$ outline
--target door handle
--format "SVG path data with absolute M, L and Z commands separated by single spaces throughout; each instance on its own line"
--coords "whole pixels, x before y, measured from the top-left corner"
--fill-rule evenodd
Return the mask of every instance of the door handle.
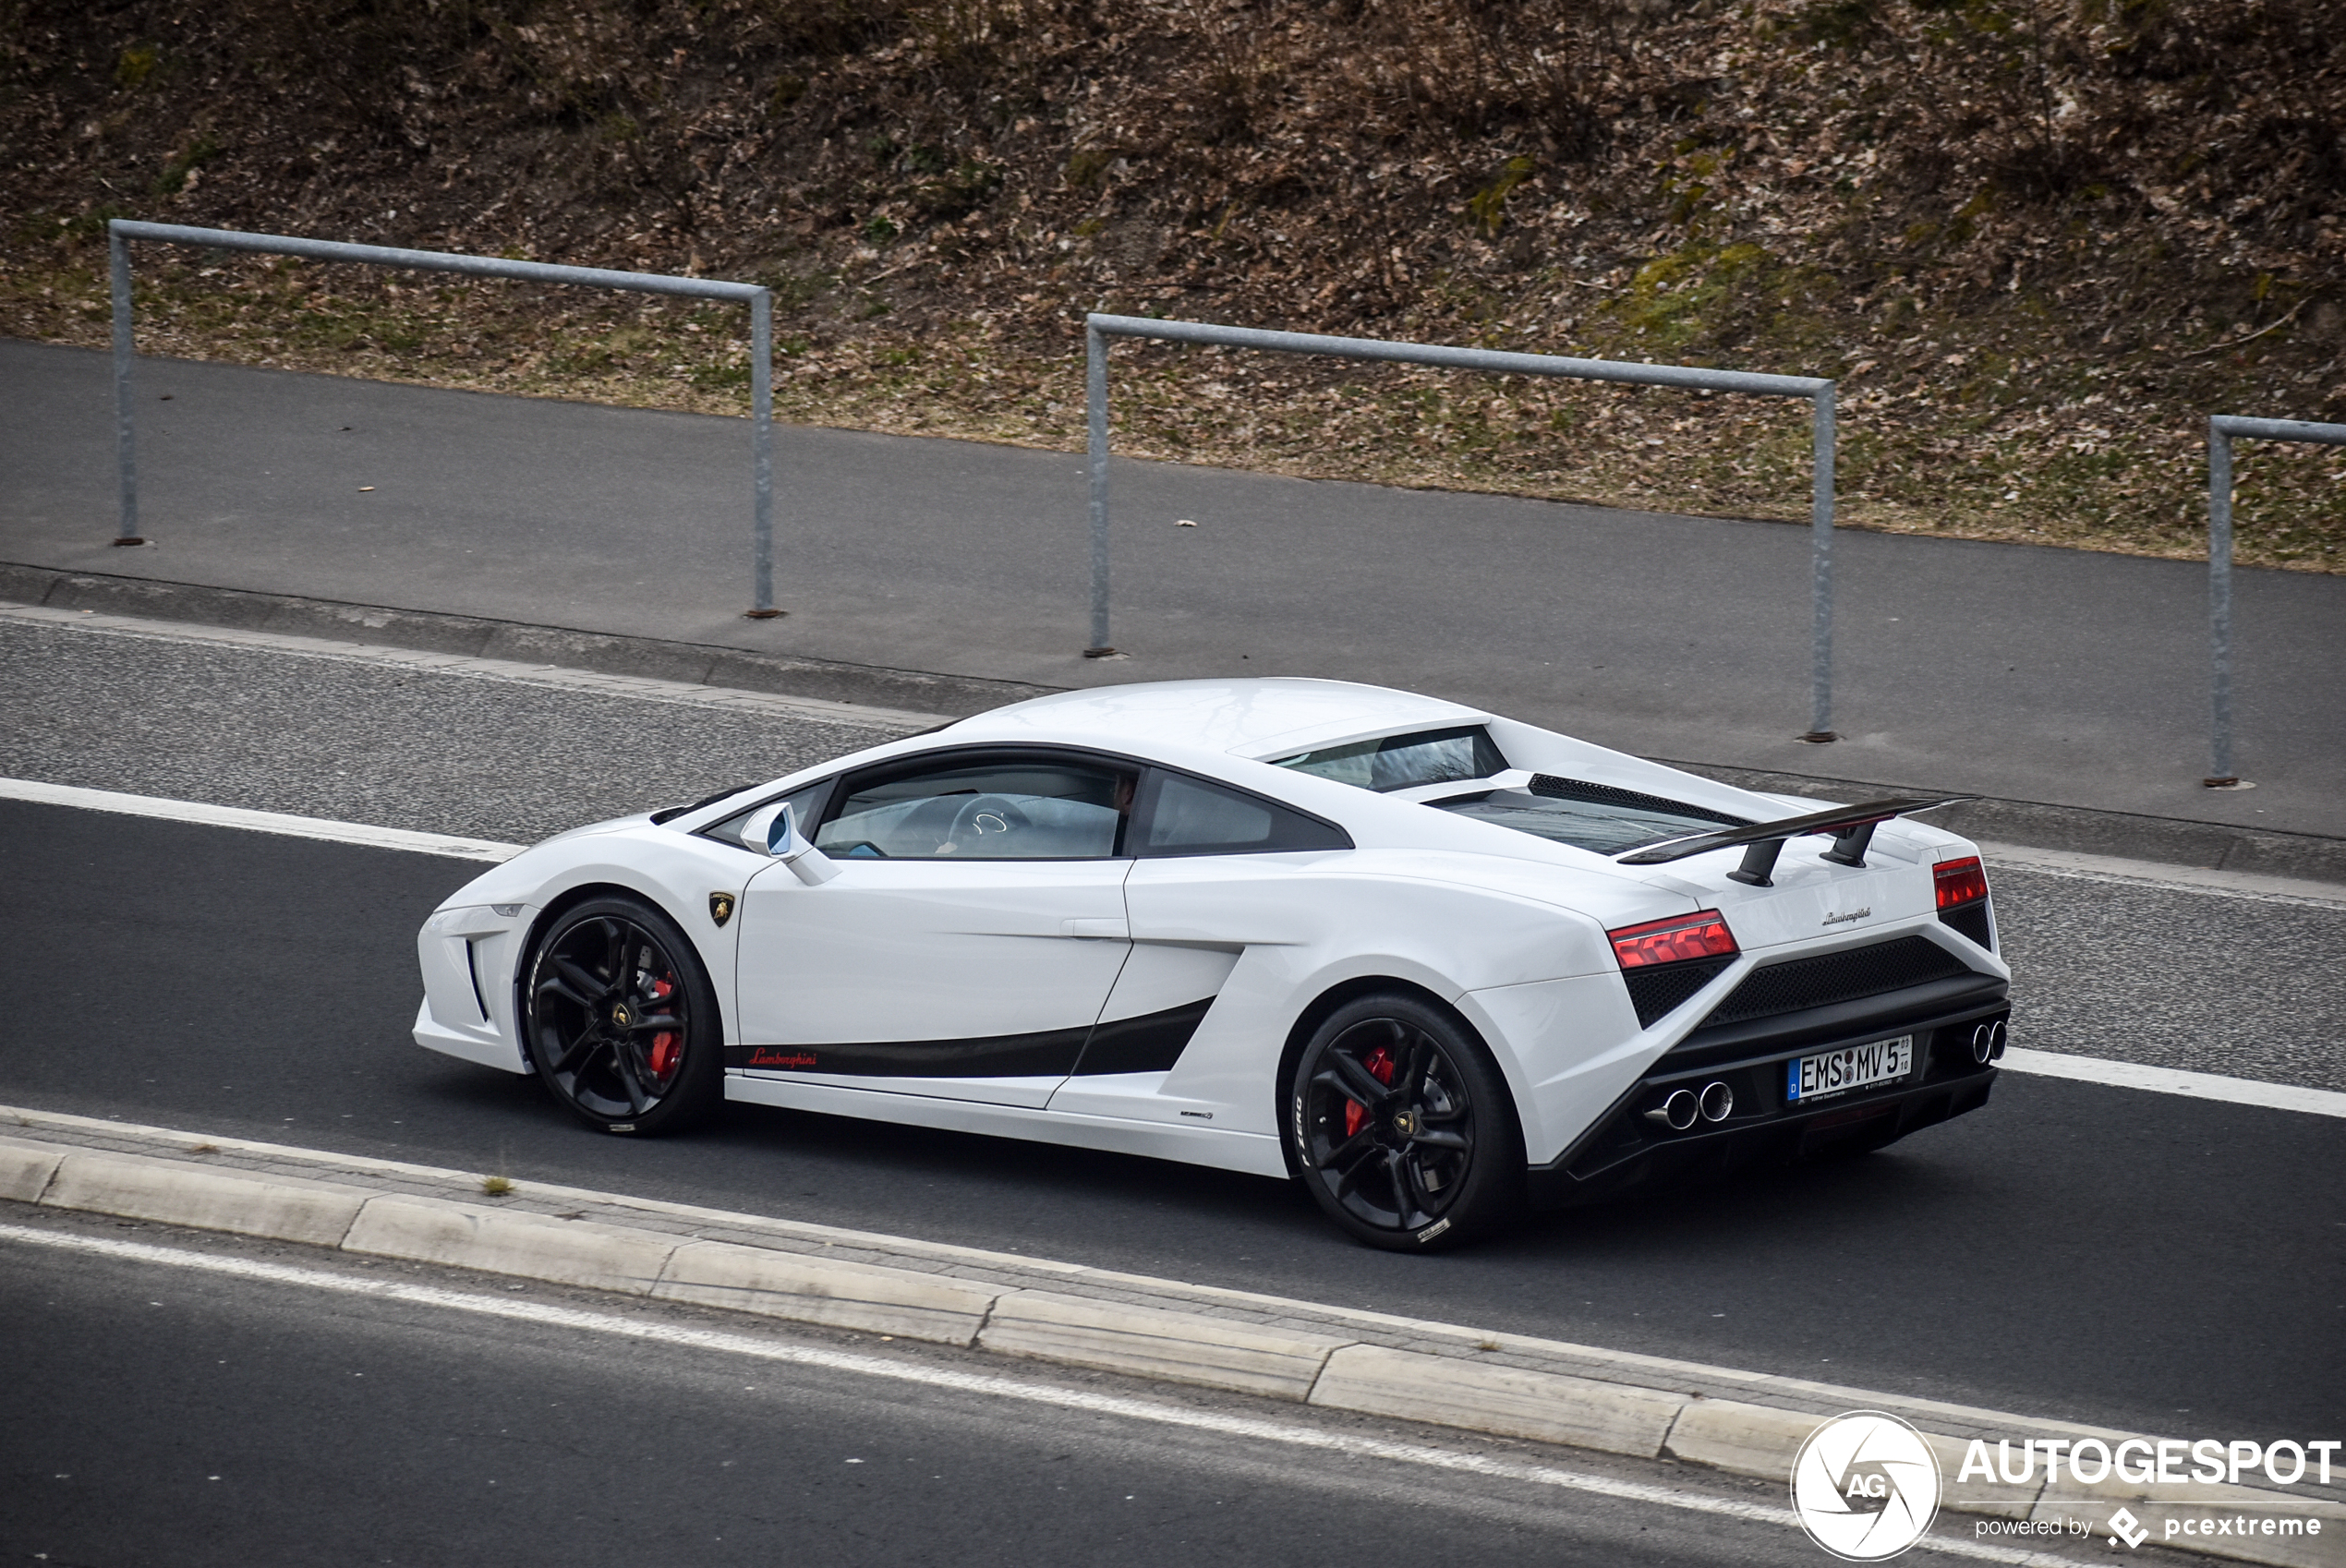
M 1066 937 L 1091 939 L 1128 940 L 1130 935 L 1129 921 L 1119 918 L 1071 918 L 1061 921 L 1060 935 Z

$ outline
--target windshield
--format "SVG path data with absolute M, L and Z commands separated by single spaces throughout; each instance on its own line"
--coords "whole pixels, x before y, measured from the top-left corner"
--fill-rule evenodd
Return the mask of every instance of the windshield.
M 1487 778 L 1506 771 L 1509 764 L 1483 727 L 1471 726 L 1373 739 L 1276 759 L 1273 765 L 1381 792 L 1425 785 Z
M 1599 853 L 1612 855 L 1666 839 L 1722 827 L 1746 826 L 1747 819 L 1618 788 L 1541 775 L 1534 777 L 1528 786 L 1479 791 L 1427 802 L 1436 808 Z

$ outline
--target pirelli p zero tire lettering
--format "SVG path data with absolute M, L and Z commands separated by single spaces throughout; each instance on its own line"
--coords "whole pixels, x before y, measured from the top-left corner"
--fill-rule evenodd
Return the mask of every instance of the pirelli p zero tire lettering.
M 1490 1234 L 1509 1223 L 1520 1210 L 1526 1171 L 1519 1125 L 1503 1077 L 1481 1042 L 1447 1011 L 1405 994 L 1380 994 L 1354 999 L 1325 1019 L 1304 1046 L 1289 1086 L 1282 1123 L 1302 1180 L 1325 1212 L 1352 1236 L 1371 1245 L 1397 1250 L 1439 1249 Z
M 538 1074 L 557 1099 L 590 1126 L 610 1133 L 650 1135 L 677 1131 L 706 1117 L 722 1100 L 722 1029 L 712 985 L 687 937 L 668 917 L 643 900 L 616 896 L 590 900 L 564 912 L 540 936 L 525 969 L 520 1009 L 526 1045 Z

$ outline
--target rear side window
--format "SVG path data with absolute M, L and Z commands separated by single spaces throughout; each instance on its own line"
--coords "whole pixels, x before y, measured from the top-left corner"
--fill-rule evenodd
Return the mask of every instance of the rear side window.
M 1153 770 L 1145 778 L 1140 796 L 1135 853 L 1151 856 L 1256 853 L 1353 848 L 1348 836 L 1333 825 L 1260 796 L 1183 775 Z
M 1426 785 L 1486 778 L 1508 770 L 1508 762 L 1482 726 L 1471 726 L 1390 736 L 1316 750 L 1276 760 L 1275 765 L 1380 792 Z

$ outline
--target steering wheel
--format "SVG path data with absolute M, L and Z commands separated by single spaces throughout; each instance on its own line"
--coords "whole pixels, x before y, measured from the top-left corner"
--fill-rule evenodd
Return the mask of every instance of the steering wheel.
M 1033 826 L 1031 818 L 1011 800 L 998 795 L 979 795 L 960 807 L 947 835 L 947 841 L 958 850 L 965 845 L 975 844 L 986 838 Z

